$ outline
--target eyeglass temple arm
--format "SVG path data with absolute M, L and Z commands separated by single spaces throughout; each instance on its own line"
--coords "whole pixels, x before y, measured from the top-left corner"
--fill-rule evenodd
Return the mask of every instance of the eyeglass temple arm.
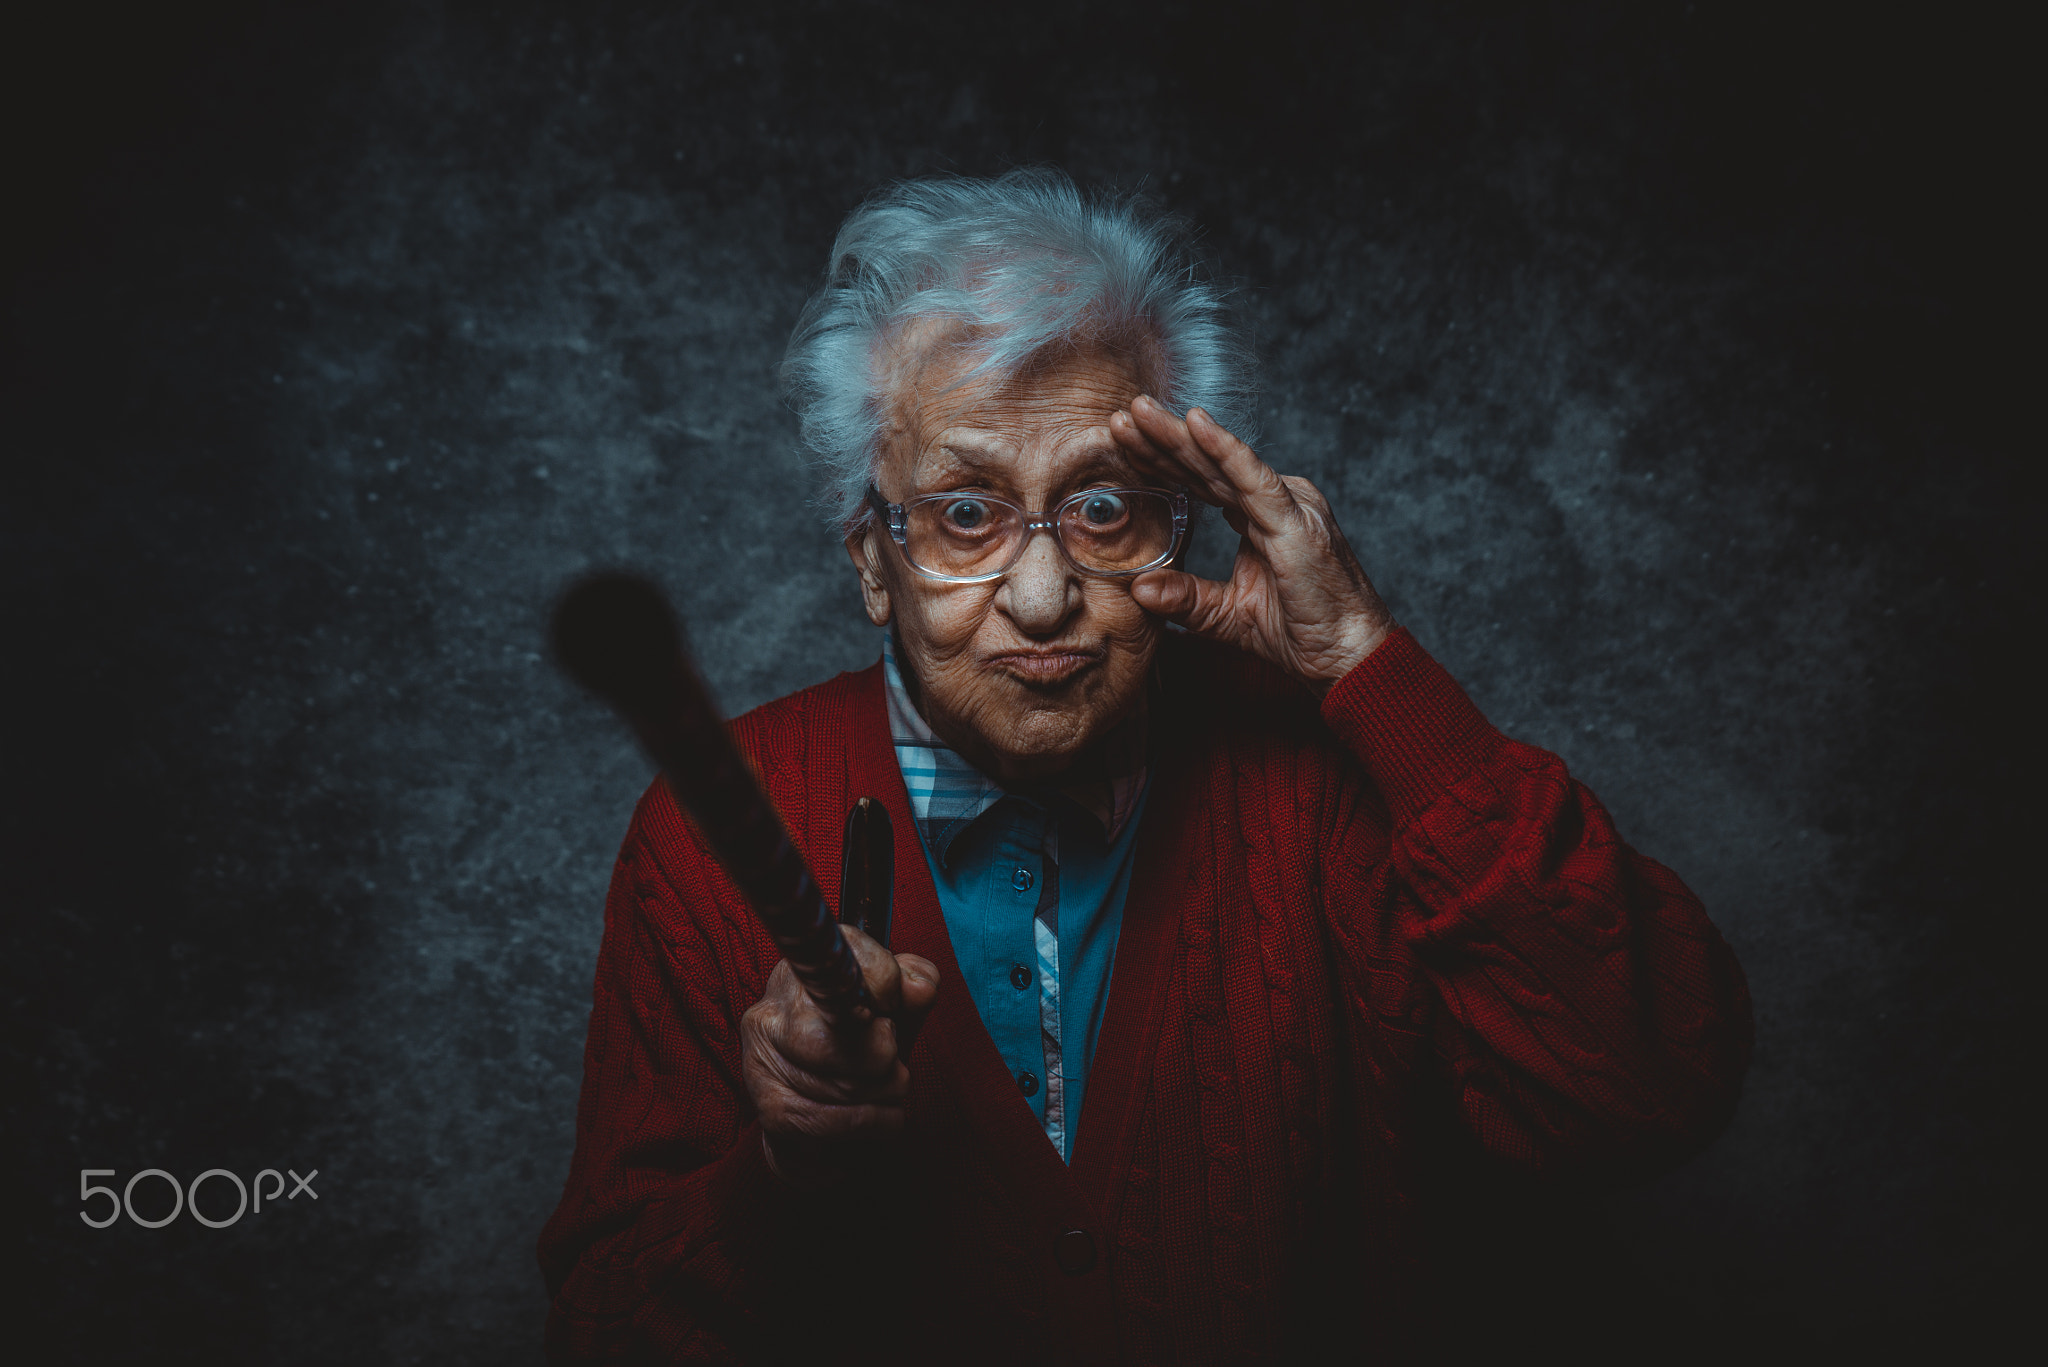
M 892 537 L 900 542 L 903 538 L 903 528 L 899 519 L 902 514 L 902 505 L 890 504 L 874 484 L 867 485 L 866 502 L 879 516 L 884 526 L 890 533 Z

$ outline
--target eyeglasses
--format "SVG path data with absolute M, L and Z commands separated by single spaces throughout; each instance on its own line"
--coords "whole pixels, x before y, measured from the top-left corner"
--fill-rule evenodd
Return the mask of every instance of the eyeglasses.
M 1018 562 L 1036 530 L 1051 530 L 1064 559 L 1078 572 L 1097 577 L 1131 576 L 1168 564 L 1186 539 L 1189 512 L 1186 492 L 1128 488 L 1085 488 L 1045 514 L 1036 514 L 1009 500 L 977 492 L 943 492 L 892 504 L 871 484 L 866 499 L 880 516 L 911 568 L 925 577 L 949 583 L 981 583 L 1002 577 Z

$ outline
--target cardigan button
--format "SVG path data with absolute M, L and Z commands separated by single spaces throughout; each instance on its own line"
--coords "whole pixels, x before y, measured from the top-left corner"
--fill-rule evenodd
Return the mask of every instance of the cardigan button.
M 1019 1074 L 1017 1080 L 1022 1094 L 1027 1097 L 1035 1095 L 1039 1086 L 1039 1078 L 1033 1073 L 1027 1071 Z
M 1054 1254 L 1056 1262 L 1063 1272 L 1071 1276 L 1083 1275 L 1093 1269 L 1096 1263 L 1096 1252 L 1093 1239 L 1087 1230 L 1071 1229 L 1057 1236 L 1054 1243 Z
M 1029 868 L 1019 866 L 1014 870 L 1012 882 L 1015 888 L 1021 892 L 1030 890 L 1034 882 L 1034 876 Z
M 1012 968 L 1009 975 L 1009 979 L 1015 989 L 1022 991 L 1030 987 L 1033 980 L 1032 970 L 1022 963 L 1015 963 Z

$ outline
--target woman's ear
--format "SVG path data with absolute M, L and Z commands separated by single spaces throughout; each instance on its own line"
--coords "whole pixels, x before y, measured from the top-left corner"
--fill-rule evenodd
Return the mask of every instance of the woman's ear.
M 864 607 L 873 624 L 878 627 L 887 626 L 893 617 L 893 607 L 887 586 L 880 574 L 876 540 L 877 526 L 871 521 L 867 527 L 848 536 L 844 543 L 860 583 Z

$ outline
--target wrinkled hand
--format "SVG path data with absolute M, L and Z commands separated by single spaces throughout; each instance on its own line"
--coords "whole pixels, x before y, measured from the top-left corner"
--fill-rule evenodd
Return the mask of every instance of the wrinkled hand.
M 1341 533 L 1327 500 L 1307 478 L 1280 475 L 1198 407 L 1183 420 L 1143 395 L 1109 421 L 1113 437 L 1142 472 L 1189 489 L 1194 496 L 1217 507 L 1242 538 L 1229 582 L 1217 582 L 1169 568 L 1136 578 L 1131 595 L 1143 607 L 1201 634 L 1254 653 L 1324 693 L 1375 649 L 1393 627 L 1391 616 Z
M 918 955 L 895 955 L 856 928 L 841 928 L 861 965 L 868 989 L 881 1014 L 849 1026 L 836 1024 L 821 1011 L 784 960 L 771 971 L 763 997 L 741 1017 L 742 1065 L 745 1084 L 760 1120 L 769 1167 L 786 1180 L 809 1186 L 839 1176 L 840 1160 L 848 1146 L 864 1137 L 901 1131 L 910 1076 L 903 1058 L 909 1040 L 936 998 L 939 975 L 934 965 Z

